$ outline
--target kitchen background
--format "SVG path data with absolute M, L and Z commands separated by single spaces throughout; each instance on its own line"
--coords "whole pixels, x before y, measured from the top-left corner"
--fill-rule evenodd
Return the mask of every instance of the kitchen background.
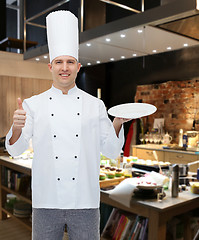
M 173 137 L 175 142 L 181 127 L 185 130 L 191 130 L 194 118 L 199 119 L 197 112 L 198 99 L 199 59 L 199 45 L 178 50 L 128 59 L 91 66 L 82 67 L 77 79 L 77 86 L 95 96 L 97 96 L 97 89 L 101 88 L 102 99 L 108 108 L 117 104 L 140 101 L 154 104 L 158 109 L 156 113 L 148 118 L 149 129 L 152 128 L 154 118 L 165 118 L 165 128 Z M 48 89 L 51 84 L 51 77 L 48 72 L 47 65 L 43 63 L 24 61 L 12 55 L 5 55 L 1 51 L 0 86 L 0 105 L 2 114 L 0 116 L 0 137 L 5 136 L 11 124 L 13 111 L 16 107 L 16 98 L 20 95 L 23 99 Z M 97 0 L 85 0 L 85 18 L 84 31 L 128 16 L 134 13 L 109 4 L 104 4 Z M 6 7 L 5 2 L 1 0 L 0 14 L 1 30 L 1 39 L 8 36 L 16 38 L 17 32 L 13 25 L 13 21 L 16 17 L 16 11 Z M 27 0 L 27 18 L 58 2 L 54 0 L 49 1 L 43 0 L 38 4 L 31 0 Z M 40 46 L 46 44 L 46 39 L 45 30 L 28 26 L 27 31 L 27 39 L 33 41 L 37 41 Z M 193 24 L 194 20 L 189 24 L 180 22 L 175 29 L 186 30 L 186 35 L 191 35 L 192 39 L 199 40 L 199 28 L 198 24 Z M 71 1 L 59 8 L 65 7 L 78 15 L 80 4 L 81 1 Z M 132 1 L 122 0 L 117 2 L 139 9 L 141 8 L 140 0 Z M 145 10 L 156 7 L 161 5 L 163 1 L 153 0 L 148 0 L 145 4 Z M 130 124 L 125 124 L 125 134 L 127 134 Z M 45 23 L 45 18 L 40 18 L 37 23 Z M 8 14 L 5 17 L 4 11 Z M 16 1 L 11 4 L 16 5 Z M 197 123 L 195 128 L 198 129 Z M 17 72 L 17 76 L 13 75 Z

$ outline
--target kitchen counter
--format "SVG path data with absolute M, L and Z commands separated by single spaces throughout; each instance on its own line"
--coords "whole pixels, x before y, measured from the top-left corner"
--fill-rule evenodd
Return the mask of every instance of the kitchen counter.
M 198 168 L 199 168 L 199 163 L 196 162 L 199 160 L 199 152 L 197 151 L 191 151 L 189 148 L 188 150 L 176 149 L 173 147 L 178 147 L 174 145 L 170 145 L 167 147 L 166 145 L 150 144 L 144 144 L 142 145 L 133 145 L 132 148 L 133 156 L 135 156 L 139 158 L 140 159 L 148 160 L 148 159 L 152 160 L 156 160 L 154 156 L 153 152 L 155 149 L 159 161 L 168 162 L 172 164 L 182 164 L 195 163 L 189 166 L 189 171 L 192 172 L 196 173 Z
M 171 145 L 171 146 L 156 144 L 142 144 L 140 145 L 134 145 L 131 147 L 136 148 L 152 150 L 155 150 L 167 152 L 169 151 L 170 152 L 178 153 L 189 154 L 193 155 L 194 154 L 198 154 L 199 156 L 199 148 L 197 152 L 196 150 L 198 149 L 190 148 L 186 149 L 188 150 L 175 149 L 175 147 Z

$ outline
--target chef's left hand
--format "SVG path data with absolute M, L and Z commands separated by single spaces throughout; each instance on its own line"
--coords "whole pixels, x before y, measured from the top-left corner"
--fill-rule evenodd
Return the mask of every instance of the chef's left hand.
M 115 117 L 113 121 L 113 124 L 115 121 L 116 124 L 121 125 L 126 122 L 130 121 L 133 119 L 123 118 Z
M 119 133 L 123 123 L 133 120 L 131 119 L 123 118 L 115 117 L 113 121 L 113 125 L 115 129 L 116 135 L 119 136 Z

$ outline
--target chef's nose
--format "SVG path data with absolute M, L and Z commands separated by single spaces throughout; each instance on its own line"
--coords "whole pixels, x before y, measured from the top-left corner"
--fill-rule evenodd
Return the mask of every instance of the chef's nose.
M 63 62 L 63 71 L 66 71 L 68 69 L 68 65 L 67 62 Z

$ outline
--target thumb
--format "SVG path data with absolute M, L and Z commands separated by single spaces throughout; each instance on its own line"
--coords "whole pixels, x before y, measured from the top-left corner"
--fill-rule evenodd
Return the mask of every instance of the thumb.
M 22 103 L 22 102 L 21 98 L 18 98 L 17 100 L 19 109 L 22 110 L 23 110 Z

